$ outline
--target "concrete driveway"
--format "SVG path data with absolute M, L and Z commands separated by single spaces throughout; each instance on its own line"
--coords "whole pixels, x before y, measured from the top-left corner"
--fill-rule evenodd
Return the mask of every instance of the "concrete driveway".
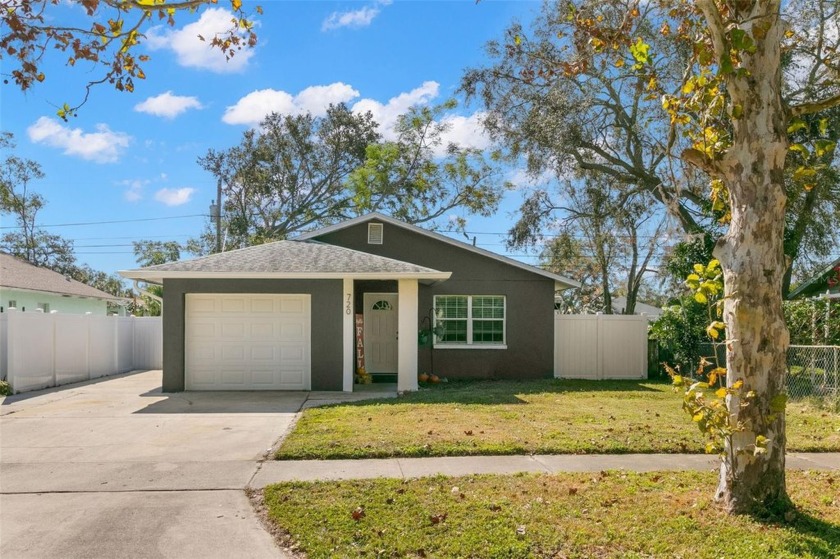
M 3 558 L 94 557 L 284 557 L 269 535 L 262 529 L 243 491 L 260 467 L 262 459 L 291 425 L 297 411 L 319 395 L 302 392 L 194 393 L 162 394 L 160 370 L 127 374 L 69 387 L 7 397 L 0 407 L 0 554 Z

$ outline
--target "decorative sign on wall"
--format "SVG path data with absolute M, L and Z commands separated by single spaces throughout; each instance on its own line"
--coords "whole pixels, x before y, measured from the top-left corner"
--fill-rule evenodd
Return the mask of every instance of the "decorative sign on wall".
M 355 314 L 355 327 L 356 349 L 356 369 L 357 371 L 365 367 L 364 350 L 364 314 Z

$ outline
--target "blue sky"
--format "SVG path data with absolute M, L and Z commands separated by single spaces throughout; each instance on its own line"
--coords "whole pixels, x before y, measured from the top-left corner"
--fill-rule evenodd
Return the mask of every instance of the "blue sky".
M 145 239 L 185 241 L 201 232 L 210 201 L 215 197 L 215 179 L 198 166 L 195 159 L 210 150 L 230 147 L 270 109 L 286 112 L 322 110 L 332 100 L 372 111 L 384 127 L 412 103 L 438 103 L 454 95 L 464 68 L 482 63 L 484 42 L 499 37 L 513 17 L 528 22 L 541 7 L 537 1 L 426 1 L 294 2 L 262 0 L 264 15 L 259 17 L 259 44 L 254 50 L 227 63 L 195 38 L 198 33 L 208 36 L 226 17 L 225 2 L 194 15 L 179 14 L 176 27 L 159 27 L 147 33 L 146 47 L 152 59 L 143 66 L 148 79 L 137 82 L 135 93 L 119 93 L 106 86 L 96 87 L 77 117 L 64 122 L 54 116 L 58 106 L 79 100 L 84 82 L 95 74 L 81 63 L 72 69 L 64 65 L 65 56 L 53 56 L 44 67 L 47 79 L 25 94 L 4 86 L 0 109 L 2 129 L 15 134 L 18 155 L 40 162 L 47 177 L 32 186 L 49 201 L 38 220 L 49 230 L 74 240 L 79 260 L 108 273 L 136 266 L 130 242 Z M 453 140 L 483 148 L 488 141 L 476 131 L 476 107 L 461 107 L 451 117 Z M 520 195 L 510 192 L 496 218 L 468 220 L 468 231 L 505 232 Z M 80 8 L 65 1 L 48 13 L 55 22 L 70 23 L 80 16 Z M 501 235 L 478 235 L 478 245 L 502 253 Z M 61 224 L 111 222 L 92 225 L 56 226 Z M 14 224 L 5 216 L 2 227 Z

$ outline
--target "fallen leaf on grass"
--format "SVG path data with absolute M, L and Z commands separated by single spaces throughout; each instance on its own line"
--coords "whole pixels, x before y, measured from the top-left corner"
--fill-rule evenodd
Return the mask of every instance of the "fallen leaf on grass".
M 359 521 L 365 517 L 365 512 L 363 507 L 359 506 L 351 513 L 352 519 L 358 522 Z
M 470 436 L 474 435 L 472 430 L 466 430 L 468 431 L 464 431 L 465 435 Z
M 445 521 L 448 515 L 447 513 L 441 513 L 434 515 L 430 515 L 429 519 L 433 525 Z

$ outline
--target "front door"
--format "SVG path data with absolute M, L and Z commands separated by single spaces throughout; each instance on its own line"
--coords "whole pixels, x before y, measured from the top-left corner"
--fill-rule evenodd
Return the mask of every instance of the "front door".
M 398 351 L 397 328 L 398 311 L 397 307 L 398 293 L 364 293 L 364 329 L 365 367 L 368 373 L 396 373 L 398 366 Z

